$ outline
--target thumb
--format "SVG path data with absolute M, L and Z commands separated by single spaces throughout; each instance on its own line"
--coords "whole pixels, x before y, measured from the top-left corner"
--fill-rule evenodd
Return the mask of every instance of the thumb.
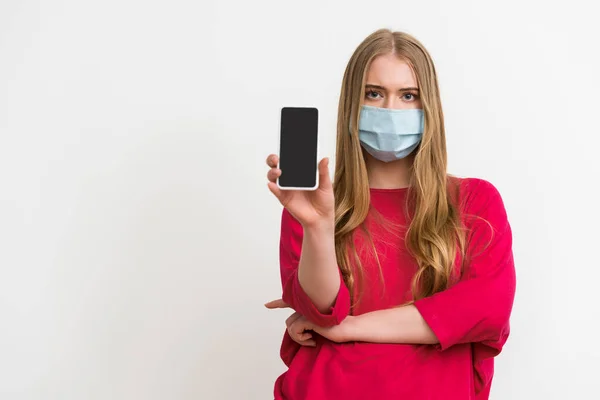
M 290 306 L 281 299 L 276 299 L 278 300 L 273 300 L 265 304 L 265 307 L 269 309 L 286 308 L 290 308 Z
M 326 189 L 330 187 L 331 187 L 331 181 L 328 167 L 329 165 L 329 158 L 325 158 L 320 161 L 320 162 L 318 166 L 319 172 L 319 188 L 322 189 Z

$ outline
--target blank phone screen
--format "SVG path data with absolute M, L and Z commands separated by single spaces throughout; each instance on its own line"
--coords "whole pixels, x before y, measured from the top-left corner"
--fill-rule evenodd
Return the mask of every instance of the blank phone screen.
M 279 186 L 291 188 L 311 188 L 316 186 L 317 172 L 318 115 L 318 110 L 315 108 L 302 108 L 284 107 L 281 113 L 281 121 L 279 167 L 282 172 L 279 178 Z

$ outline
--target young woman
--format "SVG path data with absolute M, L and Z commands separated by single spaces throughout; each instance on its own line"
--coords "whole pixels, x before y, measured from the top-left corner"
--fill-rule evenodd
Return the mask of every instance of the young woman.
M 482 179 L 452 177 L 448 174 L 444 122 L 434 63 L 421 43 L 405 33 L 380 30 L 367 37 L 356 50 L 346 68 L 341 91 L 337 129 L 336 171 L 333 185 L 329 177 L 327 158 L 319 162 L 320 186 L 313 192 L 279 190 L 275 182 L 280 173 L 276 154 L 267 158 L 269 188 L 284 207 L 281 226 L 280 257 L 283 298 L 267 304 L 267 308 L 290 307 L 296 312 L 286 321 L 287 329 L 280 352 L 288 370 L 276 380 L 275 398 L 290 400 L 367 400 L 408 399 L 413 400 L 488 399 L 492 380 L 494 357 L 499 354 L 509 335 L 509 322 L 515 291 L 515 280 L 511 230 L 500 194 L 492 184 Z

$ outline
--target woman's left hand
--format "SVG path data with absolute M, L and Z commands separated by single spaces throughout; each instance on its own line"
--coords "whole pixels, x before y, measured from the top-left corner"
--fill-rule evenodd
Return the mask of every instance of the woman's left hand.
M 287 331 L 291 338 L 297 343 L 303 346 L 315 347 L 316 343 L 311 332 L 315 326 L 303 316 L 295 311 L 286 321 Z
M 334 325 L 329 327 L 323 327 L 315 326 L 313 329 L 315 332 L 331 341 L 338 343 L 342 343 L 347 342 L 354 340 L 352 337 L 352 332 L 351 328 L 354 317 L 349 315 L 338 325 Z
M 304 346 L 314 346 L 315 344 L 312 335 L 309 331 L 313 331 L 326 338 L 334 342 L 339 343 L 347 342 L 353 340 L 351 336 L 351 331 L 353 316 L 347 316 L 341 324 L 328 327 L 321 327 L 316 325 L 295 311 L 286 321 L 287 330 L 293 340 Z M 270 309 L 281 308 L 289 308 L 289 306 L 280 299 L 269 302 L 265 306 Z

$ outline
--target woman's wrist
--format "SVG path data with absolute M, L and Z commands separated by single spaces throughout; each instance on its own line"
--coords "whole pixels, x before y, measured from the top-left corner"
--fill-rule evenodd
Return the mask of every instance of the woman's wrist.
M 361 335 L 360 322 L 360 316 L 355 316 L 349 315 L 342 321 L 342 325 L 344 342 L 358 341 L 362 341 Z
M 321 218 L 311 222 L 302 224 L 304 232 L 315 235 L 329 234 L 333 234 L 335 231 L 335 222 L 333 217 L 328 217 L 326 218 Z

